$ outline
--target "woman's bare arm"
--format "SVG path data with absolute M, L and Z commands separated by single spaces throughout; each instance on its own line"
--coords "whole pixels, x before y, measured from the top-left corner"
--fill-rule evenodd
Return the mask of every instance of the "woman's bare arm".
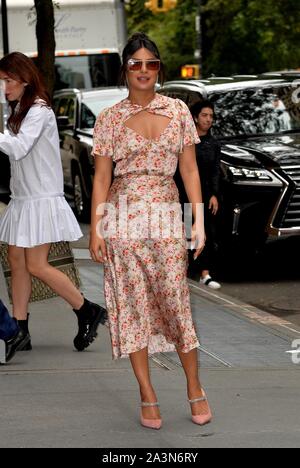
M 195 146 L 193 145 L 184 147 L 184 151 L 179 158 L 179 169 L 189 201 L 192 205 L 192 209 L 194 218 L 194 223 L 192 241 L 198 241 L 197 250 L 196 248 L 195 258 L 197 258 L 203 250 L 205 243 L 204 221 L 203 204 L 200 176 L 196 159 Z
M 104 205 L 106 203 L 112 180 L 112 173 L 113 163 L 111 158 L 107 157 L 99 157 L 95 156 L 95 172 L 93 184 L 91 215 L 90 247 L 90 250 L 93 260 L 102 263 L 107 259 L 106 247 L 104 239 L 99 234 L 98 223 L 101 222 L 102 216 L 99 212 L 97 213 L 99 207 Z

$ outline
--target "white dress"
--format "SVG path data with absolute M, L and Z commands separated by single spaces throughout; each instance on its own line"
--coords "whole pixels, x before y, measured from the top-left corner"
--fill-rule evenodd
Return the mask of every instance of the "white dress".
M 29 248 L 48 243 L 63 241 L 75 241 L 83 236 L 78 223 L 70 207 L 64 197 L 64 186 L 58 134 L 56 120 L 53 111 L 40 101 L 37 101 L 30 109 L 22 124 L 18 135 L 0 133 L 0 151 L 5 154 L 0 154 L 0 158 L 9 156 L 11 167 L 11 179 L 10 183 L 11 195 L 11 200 L 0 219 L 0 241 L 19 247 Z

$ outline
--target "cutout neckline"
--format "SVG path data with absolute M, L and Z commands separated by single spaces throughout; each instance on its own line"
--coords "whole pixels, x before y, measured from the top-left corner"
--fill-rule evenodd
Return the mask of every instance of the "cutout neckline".
M 173 120 L 173 118 L 171 118 L 167 117 L 169 121 L 165 128 L 163 130 L 158 137 L 152 138 L 148 138 L 141 134 L 137 131 L 127 125 L 126 124 L 127 121 L 131 119 L 130 118 L 123 122 L 124 127 L 133 133 L 137 136 L 148 142 L 158 142 L 164 135 L 167 131 L 171 124 Z M 163 117 L 165 117 L 166 116 L 160 115 Z

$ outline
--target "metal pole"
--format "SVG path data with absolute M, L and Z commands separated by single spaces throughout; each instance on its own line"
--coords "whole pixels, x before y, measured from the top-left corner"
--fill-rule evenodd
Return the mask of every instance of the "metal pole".
M 7 7 L 6 0 L 1 0 L 1 6 L 2 24 L 3 44 L 3 51 L 4 55 L 8 54 L 9 52 L 9 47 L 8 30 L 7 11 Z
M 202 0 L 196 0 L 197 5 L 196 22 L 197 41 L 197 45 L 195 53 L 195 57 L 198 59 L 199 69 L 199 78 L 201 79 L 203 75 L 202 70 L 202 33 L 201 20 L 201 16 Z

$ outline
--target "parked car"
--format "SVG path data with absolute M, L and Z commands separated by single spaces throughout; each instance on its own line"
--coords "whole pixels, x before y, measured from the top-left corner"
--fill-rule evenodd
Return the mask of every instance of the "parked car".
M 9 186 L 10 176 L 10 162 L 8 157 L 0 153 L 0 202 L 8 203 L 10 196 L 10 190 Z
M 300 73 L 274 73 L 257 76 L 239 76 L 222 78 L 216 77 L 199 81 L 175 81 L 165 83 L 159 92 L 169 97 L 182 99 L 189 107 L 198 100 L 209 98 L 215 105 L 216 118 L 212 133 L 220 140 L 222 148 L 221 177 L 222 199 L 222 241 L 227 245 L 237 244 L 258 247 L 269 238 L 296 235 L 300 235 Z
M 10 162 L 8 157 L 0 153 L 0 202 L 8 203 L 10 196 L 10 190 L 9 186 L 10 178 Z M 6 131 L 8 116 L 8 109 L 5 103 L 5 94 L 3 84 L 3 82 L 0 82 L 0 132 Z
M 71 90 L 69 89 L 56 92 L 54 98 L 54 109 L 57 119 L 60 138 L 61 155 L 64 175 L 66 197 L 71 197 L 74 201 L 75 214 L 80 221 L 89 221 L 92 187 L 92 181 L 94 173 L 94 161 L 91 155 L 93 130 L 97 116 L 102 110 L 115 104 L 128 96 L 128 91 L 124 88 L 107 88 L 95 89 L 88 91 L 82 91 L 75 89 Z

